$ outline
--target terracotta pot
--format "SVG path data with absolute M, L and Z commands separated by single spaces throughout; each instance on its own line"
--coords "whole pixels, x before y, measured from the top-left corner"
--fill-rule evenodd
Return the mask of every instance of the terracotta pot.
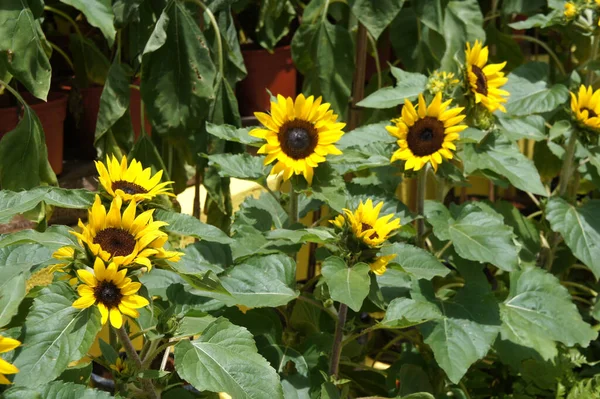
M 140 112 L 141 98 L 140 91 L 131 87 L 130 92 L 130 112 L 133 128 L 135 140 L 139 137 L 141 130 L 141 122 L 140 124 L 141 117 Z M 145 117 L 145 130 L 148 135 L 151 135 L 151 125 L 146 116 Z M 140 78 L 136 78 L 133 84 L 140 87 Z
M 48 96 L 48 101 L 44 102 L 35 98 L 28 93 L 21 93 L 25 101 L 29 104 L 40 120 L 45 136 L 46 143 L 48 150 L 48 158 L 53 170 L 57 175 L 61 173 L 63 169 L 63 152 L 64 130 L 64 123 L 67 111 L 67 101 L 68 97 L 65 93 L 51 92 Z M 8 108 L 0 108 L 0 139 L 6 133 L 15 129 L 19 121 L 20 107 L 10 107 Z
M 293 64 L 291 56 L 291 48 L 290 45 L 276 48 L 273 54 L 270 53 L 263 49 L 253 50 L 242 50 L 244 60 L 248 74 L 246 78 L 239 83 L 237 87 L 239 107 L 242 116 L 251 116 L 254 112 L 267 110 L 270 106 L 270 97 L 266 89 L 270 90 L 273 95 L 281 94 L 285 97 L 295 97 L 296 93 L 296 86 L 297 72 Z

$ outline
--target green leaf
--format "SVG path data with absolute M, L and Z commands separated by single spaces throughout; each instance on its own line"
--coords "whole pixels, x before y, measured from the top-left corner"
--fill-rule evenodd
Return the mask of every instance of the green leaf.
M 466 1 L 450 1 L 445 9 L 443 29 L 443 35 L 446 42 L 446 49 L 443 57 L 441 61 L 441 68 L 445 70 L 456 70 L 455 56 L 464 54 L 464 51 L 466 42 L 473 42 L 478 39 L 485 42 L 485 32 L 482 27 L 483 23 L 483 16 L 479 4 L 476 0 L 468 0 Z
M 514 116 L 524 116 L 536 113 L 540 113 L 552 111 L 565 103 L 569 97 L 569 92 L 568 88 L 561 84 L 549 86 L 547 82 L 547 64 L 540 65 L 540 63 L 529 63 L 523 65 L 516 69 L 508 75 L 508 83 L 502 88 L 510 93 L 506 106 L 507 114 Z
M 264 164 L 265 156 L 253 156 L 247 153 L 243 153 L 241 154 L 216 154 L 208 156 L 210 166 L 216 166 L 217 169 L 220 176 L 225 177 L 232 177 L 242 179 L 254 180 L 254 181 L 266 179 L 267 174 L 267 169 Z
M 514 22 L 507 25 L 512 28 L 518 30 L 530 29 L 535 27 L 539 27 L 544 28 L 552 24 L 553 16 L 556 13 L 551 13 L 547 15 L 541 14 L 537 14 L 532 16 L 525 20 Z
M 278 375 L 265 359 L 258 354 L 252 335 L 244 328 L 236 326 L 223 318 L 219 318 L 208 326 L 198 340 L 190 341 L 185 340 L 178 343 L 175 347 L 175 366 L 179 375 L 200 391 L 225 392 L 237 399 L 268 397 L 274 399 L 283 399 L 283 394 Z
M 336 147 L 343 151 L 349 148 L 360 148 L 373 143 L 382 143 L 386 144 L 393 143 L 397 140 L 384 128 L 391 123 L 386 121 L 362 126 L 344 134 L 336 144 Z
M 108 138 L 104 136 L 110 131 L 117 142 L 123 149 L 128 149 L 133 139 L 133 128 L 129 122 L 129 129 L 122 129 L 122 125 L 116 126 L 117 122 L 125 116 L 128 117 L 128 113 L 131 93 L 129 86 L 131 75 L 120 62 L 114 62 L 109 69 L 107 78 L 101 95 L 97 122 L 95 132 L 95 142 L 97 146 L 106 147 L 106 142 L 102 145 L 97 144 L 101 141 L 107 141 Z
M 477 170 L 490 170 L 507 179 L 516 187 L 524 191 L 543 196 L 547 196 L 548 194 L 542 182 L 538 172 L 533 162 L 521 153 L 517 145 L 500 136 L 490 134 L 480 145 L 466 144 L 463 149 L 462 158 L 464 162 L 464 169 L 467 174 L 471 174 Z
M 184 214 L 157 209 L 155 216 L 156 220 L 160 220 L 169 223 L 164 229 L 169 232 L 185 236 L 191 236 L 203 240 L 225 244 L 231 243 L 233 240 L 222 231 L 214 226 L 206 224 L 197 219 L 192 216 Z
M 93 26 L 100 29 L 107 40 L 109 47 L 112 47 L 116 35 L 116 31 L 113 22 L 115 16 L 114 15 L 110 0 L 59 0 L 63 3 L 73 6 L 84 14 L 88 22 Z
M 225 273 L 219 276 L 222 284 L 234 297 L 237 304 L 253 308 L 258 307 L 275 307 L 284 305 L 297 297 L 298 293 L 295 289 L 296 263 L 289 257 L 282 254 L 252 257 L 245 260 L 240 264 L 228 269 Z
M 450 270 L 440 263 L 438 259 L 430 253 L 420 248 L 404 243 L 392 243 L 394 244 L 384 246 L 381 250 L 381 255 L 389 255 L 396 254 L 395 258 L 390 261 L 393 263 L 398 263 L 402 269 L 416 278 L 420 278 L 429 280 L 437 276 L 446 276 Z
M 29 106 L 25 105 L 23 116 L 16 128 L 3 136 L 0 142 L 0 188 L 13 190 L 29 189 L 38 186 L 42 183 L 57 185 L 56 177 L 50 166 L 48 159 L 44 133 L 39 118 Z
M 304 76 L 303 92 L 316 96 L 323 96 L 324 102 L 329 102 L 334 113 L 340 115 L 342 120 L 346 119 L 354 67 L 354 46 L 350 32 L 340 25 L 333 25 L 325 18 L 319 17 L 315 23 L 305 19 L 298 30 L 294 35 L 292 42 L 292 57 L 295 65 Z
M 505 201 L 499 201 L 494 204 L 496 210 L 503 215 L 505 223 L 512 227 L 521 245 L 519 256 L 522 261 L 534 263 L 537 261 L 537 256 L 541 248 L 540 233 L 534 222 L 527 218 L 514 206 L 510 203 Z
M 21 399 L 25 398 L 32 399 L 52 398 L 59 399 L 107 399 L 114 398 L 107 392 L 101 391 L 96 389 L 88 388 L 84 385 L 76 384 L 72 382 L 55 381 L 39 387 L 29 387 L 15 386 L 3 393 L 4 399 Z
M 350 0 L 349 3 L 353 13 L 362 24 L 366 27 L 368 31 L 375 40 L 377 40 L 381 34 L 396 16 L 400 11 L 405 1 L 387 0 L 380 0 L 375 2 L 367 0 Z
M 340 257 L 329 257 L 322 263 L 322 275 L 329 288 L 330 294 L 332 299 L 345 304 L 353 310 L 358 312 L 362 306 L 363 301 L 369 293 L 370 283 L 369 273 L 370 269 L 366 263 L 359 263 L 350 268 L 346 264 Z
M 501 332 L 502 338 L 523 346 L 535 349 L 548 360 L 546 347 L 550 341 L 557 341 L 569 346 L 580 345 L 587 348 L 591 340 L 596 339 L 598 333 L 583 321 L 577 308 L 573 302 L 567 289 L 561 285 L 558 279 L 542 269 L 535 267 L 512 272 L 510 276 L 510 292 L 508 297 L 501 305 L 501 316 L 503 324 Z
M 557 197 L 553 197 L 549 199 L 546 209 L 546 218 L 550 223 L 552 230 L 561 234 L 567 245 L 576 257 L 592 270 L 596 278 L 600 278 L 600 230 L 600 201 L 596 200 L 589 201 L 580 207 L 576 207 L 570 204 L 563 199 Z
M 367 108 L 372 108 L 383 109 L 393 107 L 404 103 L 405 99 L 414 101 L 420 93 L 424 92 L 427 84 L 427 77 L 419 73 L 407 72 L 395 67 L 391 67 L 391 71 L 396 79 L 396 85 L 393 87 L 386 87 L 379 90 L 368 96 L 356 105 Z
M 547 137 L 545 124 L 545 120 L 542 116 L 536 115 L 529 115 L 519 118 L 509 118 L 499 117 L 498 120 L 502 127 L 502 131 L 510 140 L 529 139 L 536 141 L 544 140 Z
M 169 181 L 170 177 L 167 169 L 151 137 L 147 135 L 138 138 L 133 147 L 128 155 L 129 160 L 135 159 L 140 162 L 146 167 L 151 166 L 154 173 L 163 170 L 162 181 Z
M 272 240 L 287 240 L 294 244 L 310 242 L 322 244 L 334 242 L 338 239 L 331 229 L 316 227 L 318 228 L 309 228 L 296 230 L 278 229 L 267 232 L 266 237 Z
M 187 245 L 183 251 L 185 255 L 179 262 L 172 262 L 171 266 L 178 271 L 182 273 L 191 274 L 205 273 L 210 270 L 215 273 L 220 273 L 224 271 L 226 267 L 232 264 L 231 250 L 228 245 L 225 245 L 207 241 L 200 241 L 190 245 Z
M 407 298 L 396 298 L 390 302 L 384 318 L 380 324 L 385 328 L 404 328 L 423 323 L 427 321 L 443 318 L 443 314 L 436 305 L 430 302 L 421 301 L 417 301 Z
M 4 77 L 8 72 L 17 79 L 36 97 L 46 101 L 51 81 L 51 67 L 47 50 L 48 46 L 39 21 L 35 19 L 31 9 L 27 7 L 27 2 L 20 0 L 5 0 L 0 11 L 0 76 Z
M 325 162 L 320 164 L 314 171 L 313 184 L 309 186 L 304 178 L 296 178 L 293 187 L 298 191 L 304 193 L 308 196 L 321 201 L 327 204 L 337 212 L 341 213 L 346 205 L 347 197 L 346 186 L 342 176 L 338 173 L 335 170 L 329 163 Z
M 265 0 L 260 3 L 260 10 L 258 24 L 256 27 L 257 37 L 260 45 L 271 52 L 280 41 L 283 38 L 289 33 L 290 26 L 296 15 L 294 7 L 288 0 Z
M 40 294 L 35 300 L 32 308 L 25 321 L 22 351 L 18 352 L 13 363 L 21 370 L 15 376 L 14 381 L 15 385 L 25 385 L 29 387 L 38 387 L 53 380 L 65 370 L 70 362 L 80 359 L 86 355 L 101 327 L 99 312 L 93 307 L 86 309 L 77 309 L 72 307 L 72 303 L 77 298 L 72 288 L 66 283 L 55 283 L 43 289 Z M 47 366 L 52 363 L 52 367 Z
M 184 3 L 172 0 L 165 7 L 156 24 L 153 32 L 144 49 L 142 68 L 141 94 L 153 127 L 158 133 L 185 137 L 190 130 L 201 128 L 209 111 L 215 77 L 215 69 L 202 32 L 199 27 L 196 18 L 186 8 Z
M 225 124 L 214 124 L 210 122 L 206 122 L 206 128 L 207 132 L 216 137 L 225 140 L 258 147 L 265 141 L 249 135 L 250 128 L 238 128 L 234 126 Z
M 287 225 L 289 217 L 287 212 L 281 205 L 278 200 L 268 193 L 261 193 L 259 199 L 249 195 L 240 206 L 239 211 L 235 213 L 232 228 L 233 232 L 237 231 L 244 226 L 251 226 L 259 231 L 266 232 L 272 230 L 273 228 L 280 229 Z
M 65 226 L 50 226 L 45 232 L 41 233 L 37 231 L 29 229 L 10 234 L 0 236 L 0 248 L 19 243 L 38 243 L 47 247 L 52 250 L 55 250 L 63 246 L 72 246 L 77 245 L 77 241 L 73 235 L 69 233 L 70 229 Z
M 92 40 L 75 34 L 71 34 L 69 47 L 71 52 L 75 71 L 75 76 L 77 83 L 80 87 L 87 87 L 93 84 L 104 85 L 111 65 L 109 60 L 106 56 L 96 45 Z

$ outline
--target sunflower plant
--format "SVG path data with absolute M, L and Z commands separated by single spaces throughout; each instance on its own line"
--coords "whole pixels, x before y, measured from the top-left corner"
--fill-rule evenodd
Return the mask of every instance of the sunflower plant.
M 72 5 L 105 34 L 112 62 L 100 100 L 96 133 L 95 190 L 61 188 L 47 163 L 41 122 L 24 101 L 21 123 L 0 142 L 0 223 L 29 219 L 35 228 L 0 235 L 0 395 L 9 399 L 26 397 L 229 398 L 599 398 L 598 360 L 600 241 L 600 63 L 600 4 L 596 1 L 493 1 L 406 2 L 378 0 L 259 2 L 257 39 L 268 49 L 284 34 L 290 34 L 293 63 L 302 76 L 302 93 L 289 97 L 273 91 L 269 108 L 240 117 L 234 85 L 246 75 L 235 18 L 253 11 L 250 2 L 186 0 L 142 2 L 89 0 Z M 50 75 L 40 2 L 9 1 L 10 6 L 0 10 L 0 89 L 22 101 L 19 84 L 40 98 L 48 91 Z M 134 139 L 129 103 L 130 89 L 141 91 L 140 120 L 149 120 Z M 68 226 L 53 223 L 56 208 L 78 209 L 78 219 Z M 290 16 L 299 16 L 299 27 L 285 25 Z

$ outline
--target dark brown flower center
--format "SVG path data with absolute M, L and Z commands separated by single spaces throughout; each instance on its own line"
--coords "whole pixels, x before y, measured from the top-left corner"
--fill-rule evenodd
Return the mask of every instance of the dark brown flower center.
M 117 307 L 120 303 L 123 296 L 119 288 L 111 281 L 100 281 L 97 286 L 93 288 L 95 298 L 99 302 L 105 305 L 109 309 Z
M 124 193 L 132 195 L 137 194 L 144 194 L 148 192 L 148 191 L 139 185 L 127 181 L 119 180 L 121 181 L 116 181 L 112 183 L 112 188 L 115 192 L 118 189 L 122 190 Z
M 445 131 L 443 123 L 436 118 L 427 116 L 425 118 L 417 120 L 414 125 L 410 127 L 407 137 L 408 146 L 414 155 L 419 156 L 425 156 L 430 155 L 441 149 L 444 141 Z
M 373 228 L 374 227 L 369 224 L 365 223 L 361 223 L 361 229 L 363 232 L 368 230 L 373 229 Z M 377 232 L 373 232 L 368 238 L 370 239 L 374 239 L 379 238 L 379 236 Z
M 295 119 L 284 123 L 279 130 L 278 137 L 282 151 L 291 158 L 296 159 L 305 159 L 313 153 L 314 149 L 318 143 L 318 134 L 313 124 L 307 121 Z
M 476 78 L 476 90 L 477 92 L 486 96 L 488 95 L 488 92 L 487 79 L 481 68 L 475 65 L 472 65 L 472 72 L 475 74 Z
M 588 118 L 598 117 L 597 113 L 593 110 L 589 108 L 585 107 L 580 110 L 582 111 L 587 110 L 588 112 Z
M 94 243 L 100 245 L 102 249 L 108 252 L 113 256 L 126 256 L 130 254 L 134 251 L 136 243 L 135 237 L 132 234 L 125 230 L 120 228 L 109 227 L 99 231 L 94 238 Z

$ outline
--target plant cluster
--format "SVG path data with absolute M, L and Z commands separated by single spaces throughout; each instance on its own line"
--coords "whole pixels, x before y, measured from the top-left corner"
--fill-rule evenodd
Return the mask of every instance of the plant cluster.
M 36 228 L 0 235 L 0 391 L 5 398 L 271 398 L 300 399 L 383 398 L 599 398 L 600 262 L 600 156 L 598 138 L 600 131 L 600 4 L 596 1 L 463 1 L 327 0 L 295 1 L 105 0 L 74 1 L 8 0 L 9 6 L 0 5 L 0 87 L 22 104 L 19 125 L 0 140 L 0 224 L 20 214 L 36 222 Z M 47 41 L 44 32 L 63 29 L 59 21 L 67 22 L 78 85 L 103 84 L 95 136 L 98 191 L 61 188 L 49 163 L 41 123 L 20 89 L 44 99 L 50 88 L 49 50 L 68 53 Z M 234 87 L 246 74 L 239 42 L 249 41 L 270 51 L 286 39 L 303 80 L 303 93 L 293 97 L 270 92 L 270 108 L 254 112 L 255 125 L 243 128 Z M 76 227 L 50 223 L 54 207 L 84 210 Z M 176 196 L 192 177 L 195 188 L 194 215 L 182 214 Z M 134 139 L 129 90 L 141 91 L 140 135 Z M 234 178 L 254 182 L 261 192 L 235 201 Z M 379 52 L 386 39 L 399 60 L 382 67 Z M 109 65 L 104 76 L 92 59 L 99 52 Z M 367 77 L 367 56 L 371 56 L 376 71 Z M 205 204 L 200 201 L 201 185 L 207 192 Z M 147 116 L 152 134 L 143 127 Z

